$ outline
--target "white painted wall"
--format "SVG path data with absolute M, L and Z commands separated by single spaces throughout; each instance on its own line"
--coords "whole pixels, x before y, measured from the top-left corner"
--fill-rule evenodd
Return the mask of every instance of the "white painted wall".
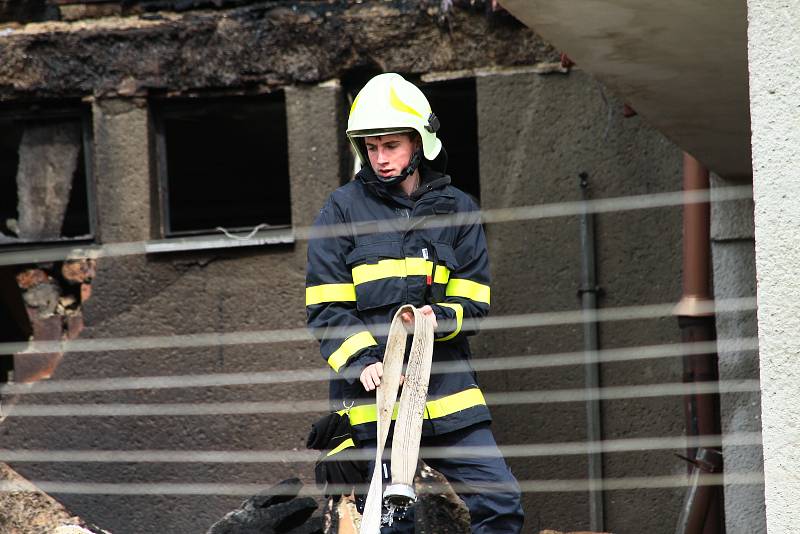
M 800 0 L 748 0 L 748 42 L 755 213 L 756 263 L 758 301 L 765 493 L 768 532 L 774 534 L 796 533 L 800 522 L 800 401 L 800 59 Z

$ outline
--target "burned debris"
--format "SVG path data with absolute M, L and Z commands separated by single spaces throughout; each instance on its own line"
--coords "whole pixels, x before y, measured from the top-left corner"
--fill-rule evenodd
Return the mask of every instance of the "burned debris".
M 0 41 L 0 100 L 15 98 L 50 98 L 132 96 L 186 96 L 216 93 L 262 94 L 285 85 L 315 83 L 346 76 L 347 72 L 371 63 L 388 72 L 419 73 L 468 69 L 478 66 L 513 66 L 558 61 L 558 52 L 509 16 L 495 22 L 471 8 L 450 9 L 447 26 L 438 23 L 438 2 L 403 1 L 395 2 L 293 2 L 290 8 L 277 2 L 251 2 L 241 7 L 225 10 L 162 11 L 157 19 L 142 19 L 140 15 L 109 17 L 96 24 L 74 24 L 56 22 L 8 30 Z
M 89 259 L 70 260 L 45 267 L 29 268 L 20 271 L 15 277 L 18 290 L 21 294 L 31 339 L 35 341 L 58 341 L 77 338 L 84 327 L 81 306 L 91 297 L 91 283 L 95 275 L 96 261 Z M 15 382 L 24 383 L 49 378 L 53 373 L 63 357 L 63 352 L 53 353 L 29 353 L 13 355 L 13 378 Z
M 323 534 L 323 519 L 318 516 L 312 517 L 318 506 L 314 498 L 298 496 L 303 484 L 298 478 L 285 480 L 269 489 L 263 494 L 257 495 L 245 500 L 239 508 L 227 514 L 210 528 L 207 534 Z

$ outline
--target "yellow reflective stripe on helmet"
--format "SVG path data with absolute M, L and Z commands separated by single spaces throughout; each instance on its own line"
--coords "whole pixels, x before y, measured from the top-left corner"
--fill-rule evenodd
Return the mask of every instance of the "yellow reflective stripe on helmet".
M 350 109 L 350 115 L 352 115 L 355 109 L 360 97 L 361 93 L 359 92 L 354 99 Z
M 406 258 L 404 259 L 389 259 L 381 260 L 375 264 L 364 264 L 357 266 L 352 269 L 352 277 L 355 285 L 386 278 L 395 277 L 418 276 L 427 276 L 431 275 L 433 268 L 433 263 L 423 258 Z M 437 265 L 434 283 L 445 284 L 449 281 L 450 272 L 448 268 L 441 265 Z
M 306 287 L 306 306 L 327 302 L 352 302 L 356 301 L 355 286 L 351 283 L 342 283 L 338 284 L 324 284 L 316 286 Z
M 463 308 L 461 304 L 455 303 L 437 303 L 437 305 L 450 308 L 454 310 L 456 315 L 456 327 L 453 332 L 446 336 L 441 338 L 434 340 L 438 342 L 447 341 L 453 338 L 459 334 L 462 328 L 463 318 Z
M 484 397 L 480 389 L 475 388 L 471 388 L 458 393 L 427 402 L 424 417 L 426 419 L 432 419 L 442 417 L 477 406 L 486 404 Z M 375 403 L 351 407 L 349 411 L 349 417 L 351 425 L 356 425 L 369 423 L 377 421 L 377 411 Z M 392 419 L 396 419 L 399 407 L 399 403 L 395 403 Z
M 392 107 L 396 110 L 414 115 L 424 120 L 427 119 L 423 115 L 402 101 L 399 97 L 395 91 L 394 87 L 390 87 L 389 96 L 389 102 Z
M 355 446 L 354 442 L 352 438 L 348 438 L 348 439 L 344 441 L 326 454 L 326 457 L 329 457 L 340 452 L 345 449 L 351 447 Z
M 340 368 L 346 363 L 349 358 L 359 351 L 370 346 L 377 345 L 377 343 L 369 331 L 362 331 L 347 338 L 342 344 L 328 359 L 329 365 L 338 373 Z
M 450 279 L 446 288 L 446 296 L 464 297 L 479 302 L 490 304 L 490 287 L 467 279 Z

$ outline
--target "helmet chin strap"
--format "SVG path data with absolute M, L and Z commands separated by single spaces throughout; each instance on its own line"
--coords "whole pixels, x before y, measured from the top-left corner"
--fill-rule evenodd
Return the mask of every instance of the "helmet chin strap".
M 415 172 L 419 166 L 422 156 L 421 149 L 417 149 L 412 156 L 407 167 L 398 175 L 386 178 L 384 178 L 375 173 L 380 182 L 387 185 L 394 185 L 399 184 Z

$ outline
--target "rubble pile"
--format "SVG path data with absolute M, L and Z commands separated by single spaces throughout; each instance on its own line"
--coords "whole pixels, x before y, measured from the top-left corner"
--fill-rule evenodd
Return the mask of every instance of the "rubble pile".
M 101 534 L 111 534 L 86 523 L 78 517 L 72 515 L 59 503 L 51 497 L 37 488 L 5 464 L 0 463 L 0 484 L 10 491 L 0 491 L 0 531 L 4 534 L 41 534 L 79 532 Z M 65 526 L 71 526 L 76 527 L 69 529 Z

